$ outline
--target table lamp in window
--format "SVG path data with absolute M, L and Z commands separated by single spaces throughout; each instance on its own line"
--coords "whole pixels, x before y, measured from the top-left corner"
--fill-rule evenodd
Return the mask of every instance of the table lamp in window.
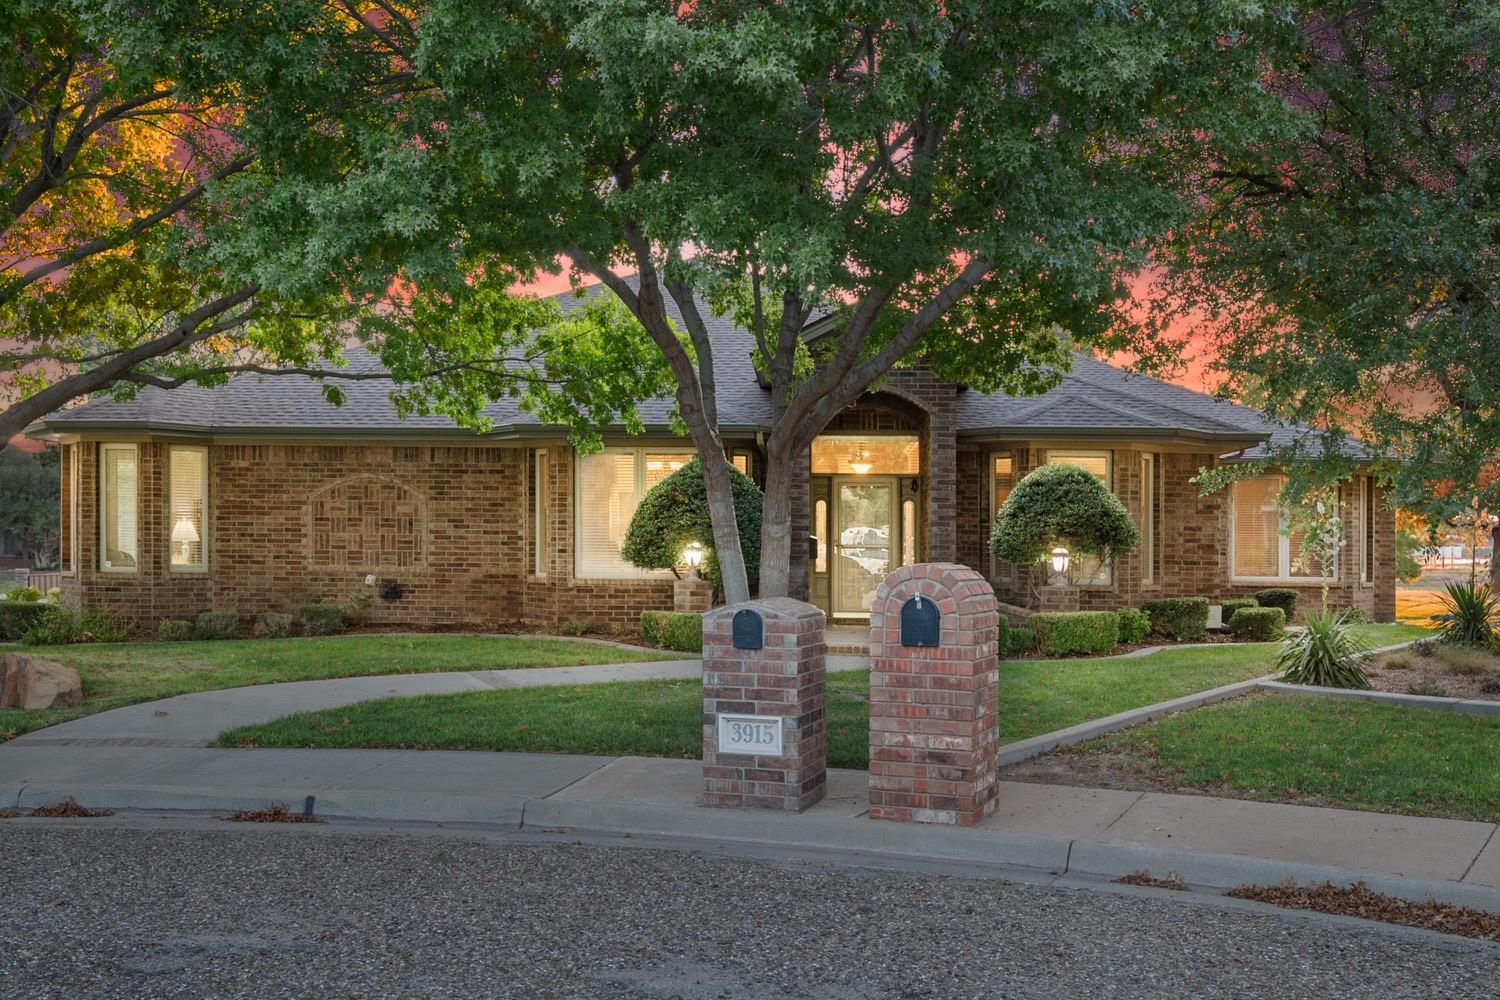
M 171 540 L 175 549 L 175 563 L 184 564 L 191 562 L 191 547 L 200 541 L 200 536 L 195 526 L 189 518 L 185 516 L 177 520 L 171 533 Z

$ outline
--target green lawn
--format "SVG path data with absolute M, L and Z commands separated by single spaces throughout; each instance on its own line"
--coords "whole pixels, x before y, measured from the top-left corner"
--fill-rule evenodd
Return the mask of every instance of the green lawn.
M 1113 734 L 1073 748 L 1067 755 L 1086 763 L 1092 755 L 1107 755 L 1111 767 L 1125 770 L 1161 789 L 1190 789 L 1227 797 L 1494 821 L 1500 820 L 1500 720 L 1313 696 L 1260 694 L 1166 718 L 1135 730 Z
M 590 753 L 693 757 L 701 755 L 701 688 L 697 682 L 615 683 L 563 689 L 518 689 L 371 701 L 337 711 L 306 713 L 222 734 L 221 744 L 292 747 L 388 747 Z M 1003 662 L 1000 680 L 1001 742 L 1011 742 L 1129 709 L 1269 673 L 1275 646 L 1261 644 L 1172 650 L 1132 659 L 1091 659 Z M 868 764 L 868 672 L 830 674 L 828 689 L 829 766 L 863 768 Z M 1361 626 L 1370 642 L 1389 643 L 1424 632 L 1408 626 Z
M 28 648 L 24 650 L 78 668 L 86 699 L 79 707 L 31 712 L 0 708 L 0 740 L 74 718 L 125 705 L 192 692 L 278 682 L 368 675 L 482 669 L 504 669 L 655 660 L 672 657 L 672 653 L 623 649 L 607 645 L 520 636 L 353 636 L 315 638 L 235 640 L 214 642 L 102 644 Z

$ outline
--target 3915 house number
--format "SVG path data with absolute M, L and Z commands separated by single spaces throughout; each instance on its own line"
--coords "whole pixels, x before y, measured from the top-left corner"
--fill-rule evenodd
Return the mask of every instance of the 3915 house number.
M 718 718 L 718 752 L 723 753 L 740 753 L 761 756 L 783 756 L 783 718 L 778 716 L 756 716 L 721 714 Z

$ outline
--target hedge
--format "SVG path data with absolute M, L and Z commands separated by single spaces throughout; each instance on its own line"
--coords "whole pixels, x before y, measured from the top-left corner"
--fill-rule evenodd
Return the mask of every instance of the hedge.
M 1175 597 L 1145 602 L 1141 607 L 1150 617 L 1153 632 L 1179 640 L 1196 640 L 1206 636 L 1209 611 L 1209 600 L 1205 597 Z
M 1258 602 L 1254 597 L 1248 598 L 1236 598 L 1226 599 L 1221 602 L 1221 620 L 1226 626 L 1236 611 L 1246 608 L 1255 608 L 1260 606 Z
M 1119 638 L 1122 643 L 1133 644 L 1138 642 L 1151 632 L 1151 618 L 1144 610 L 1133 608 L 1126 608 L 1118 612 L 1119 622 Z
M 220 611 L 205 611 L 197 616 L 194 631 L 195 637 L 200 640 L 213 640 L 236 639 L 240 634 L 240 624 L 238 615 L 234 612 Z
M 24 602 L 0 601 L 0 641 L 18 641 L 28 629 L 39 622 L 57 606 L 38 602 Z
M 289 637 L 294 633 L 296 621 L 293 615 L 284 613 L 266 612 L 257 616 L 254 632 L 257 636 L 265 638 L 284 638 Z
M 1284 636 L 1286 623 L 1285 611 L 1278 607 L 1244 607 L 1237 610 L 1228 621 L 1228 628 L 1231 634 L 1242 641 L 1263 642 L 1279 640 Z
M 300 606 L 297 610 L 296 615 L 298 621 L 308 635 L 332 635 L 343 631 L 345 626 L 344 610 L 342 606 L 335 604 L 312 603 Z
M 645 610 L 641 614 L 640 625 L 643 638 L 650 644 L 669 649 L 692 652 L 702 651 L 702 615 L 695 613 Z
M 1119 640 L 1119 615 L 1109 611 L 1080 611 L 1076 612 L 1046 612 L 1035 614 L 1029 620 L 1035 630 L 1038 649 L 1044 654 L 1062 656 L 1074 653 L 1104 653 L 1113 648 Z
M 1034 629 L 1027 627 L 1007 627 L 1004 636 L 1004 654 L 1008 656 L 1015 656 L 1029 652 L 1034 648 L 1036 640 Z
M 188 641 L 194 638 L 194 623 L 186 620 L 174 619 L 161 619 L 158 624 L 157 637 L 160 642 L 179 642 Z
M 1289 588 L 1271 588 L 1257 592 L 1254 596 L 1260 607 L 1278 607 L 1284 611 L 1287 621 L 1294 621 L 1298 599 L 1298 592 Z

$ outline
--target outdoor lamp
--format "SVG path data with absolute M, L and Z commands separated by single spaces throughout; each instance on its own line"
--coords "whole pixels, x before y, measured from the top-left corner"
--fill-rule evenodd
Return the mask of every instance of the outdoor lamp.
M 1057 546 L 1051 552 L 1051 566 L 1054 574 L 1061 575 L 1065 575 L 1069 569 L 1070 563 L 1070 553 L 1065 547 Z
M 688 544 L 683 551 L 683 560 L 689 568 L 692 575 L 696 578 L 698 568 L 702 562 L 705 550 L 701 543 L 695 541 Z
M 200 541 L 200 537 L 193 523 L 186 517 L 181 517 L 172 528 L 171 537 L 172 543 L 180 547 L 180 557 L 182 562 L 188 562 L 191 557 L 191 545 Z

